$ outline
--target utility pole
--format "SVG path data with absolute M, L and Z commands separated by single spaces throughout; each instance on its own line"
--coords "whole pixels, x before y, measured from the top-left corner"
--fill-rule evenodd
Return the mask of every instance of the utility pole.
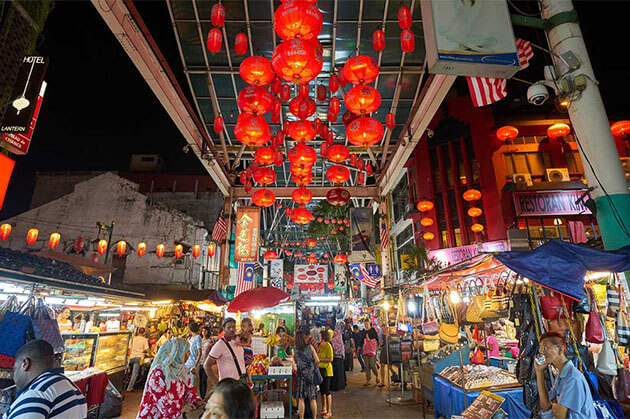
M 614 250 L 630 244 L 630 196 L 602 99 L 578 22 L 576 13 L 571 0 L 541 0 L 541 9 L 553 58 L 557 82 L 564 89 L 560 93 L 569 99 L 568 111 L 572 126 L 579 142 L 579 151 L 589 187 L 595 187 L 591 194 L 597 208 L 597 218 L 605 249 Z

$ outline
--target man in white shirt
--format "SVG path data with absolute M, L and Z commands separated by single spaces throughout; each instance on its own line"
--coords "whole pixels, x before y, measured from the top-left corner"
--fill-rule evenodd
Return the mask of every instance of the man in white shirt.
M 131 348 L 129 365 L 132 372 L 127 389 L 128 393 L 132 391 L 139 372 L 140 366 L 146 352 L 149 348 L 148 339 L 144 335 L 146 328 L 140 327 L 137 332 L 132 341 Z
M 321 340 L 321 333 L 320 331 L 321 325 L 316 323 L 313 323 L 313 326 L 310 332 L 311 337 L 319 344 Z
M 214 344 L 211 349 L 208 358 L 206 359 L 204 367 L 207 374 L 213 384 L 217 383 L 225 378 L 231 378 L 243 381 L 249 381 L 248 372 L 244 360 L 244 348 L 236 343 L 236 321 L 232 318 L 226 318 L 223 322 L 224 337 Z M 219 377 L 217 378 L 211 367 L 216 361 L 218 368 Z

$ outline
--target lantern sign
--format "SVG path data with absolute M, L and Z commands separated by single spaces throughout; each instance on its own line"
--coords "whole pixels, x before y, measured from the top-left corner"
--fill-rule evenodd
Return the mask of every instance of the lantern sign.
M 312 264 L 300 265 L 296 264 L 294 267 L 294 283 L 299 284 L 316 284 L 328 282 L 328 265 L 320 265 Z
M 98 254 L 103 255 L 105 255 L 107 251 L 108 243 L 106 240 L 102 239 L 98 242 L 97 246 L 97 250 Z
M 332 188 L 327 192 L 326 197 L 327 202 L 332 205 L 337 206 L 341 206 L 346 205 L 349 201 L 351 197 L 350 193 L 346 189 L 340 188 Z
M 37 228 L 32 228 L 28 230 L 26 237 L 26 242 L 29 246 L 30 245 L 34 244 L 37 240 L 39 232 Z
M 351 225 L 350 229 L 352 242 L 351 248 L 350 261 L 354 263 L 372 263 L 376 262 L 375 255 L 375 240 L 373 230 L 374 223 L 372 209 L 368 208 L 355 208 L 351 209 Z
M 147 244 L 144 242 L 140 242 L 137 246 L 137 253 L 138 257 L 143 257 L 146 253 L 147 248 Z
M 234 262 L 256 262 L 258 254 L 260 229 L 259 225 L 260 219 L 260 210 L 256 207 L 238 207 L 236 217 L 236 231 L 234 257 Z
M 11 224 L 5 223 L 1 225 L 0 226 L 0 240 L 5 241 L 3 240 L 7 240 L 10 236 L 10 235 L 12 228 Z
M 210 243 L 208 246 L 208 256 L 212 257 L 215 255 L 216 251 L 216 244 L 214 243 Z

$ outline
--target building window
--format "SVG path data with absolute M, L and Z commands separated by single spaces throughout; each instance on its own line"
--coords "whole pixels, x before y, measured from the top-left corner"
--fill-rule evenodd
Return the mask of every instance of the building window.
M 578 151 L 573 150 L 569 150 L 564 153 L 568 169 L 570 174 L 583 174 L 584 171 L 580 156 Z
M 392 192 L 392 201 L 394 220 L 394 224 L 395 224 L 402 220 L 405 216 L 407 214 L 410 196 L 409 195 L 409 189 L 407 175 L 402 175 L 400 182 L 396 186 Z
M 505 162 L 508 175 L 519 173 L 528 173 L 535 176 L 544 176 L 546 168 L 552 168 L 551 156 L 549 152 L 533 152 L 529 153 L 504 153 Z
M 410 254 L 414 246 L 413 233 L 413 227 L 411 223 L 400 233 L 395 237 L 396 246 L 396 253 L 399 270 L 403 267 L 403 256 Z

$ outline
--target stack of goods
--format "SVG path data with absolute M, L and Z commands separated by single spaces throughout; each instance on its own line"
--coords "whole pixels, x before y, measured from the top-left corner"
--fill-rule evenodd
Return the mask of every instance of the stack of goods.
M 402 338 L 400 345 L 401 349 L 401 355 L 402 361 L 406 361 L 411 360 L 412 356 L 412 342 L 411 337 L 405 337 Z
M 398 363 L 402 362 L 401 349 L 401 341 L 399 336 L 395 335 L 389 337 L 389 359 L 390 363 Z
M 502 369 L 496 367 L 481 365 L 466 365 L 463 369 L 457 366 L 451 366 L 444 369 L 439 375 L 454 384 L 460 387 L 465 387 L 466 390 L 479 390 L 500 387 L 514 387 L 519 385 L 514 375 Z M 462 386 L 464 379 L 463 371 L 465 373 L 465 386 Z
M 250 375 L 256 376 L 259 375 L 266 375 L 268 370 L 269 362 L 268 356 L 264 354 L 260 354 L 255 356 L 248 368 L 249 368 Z

